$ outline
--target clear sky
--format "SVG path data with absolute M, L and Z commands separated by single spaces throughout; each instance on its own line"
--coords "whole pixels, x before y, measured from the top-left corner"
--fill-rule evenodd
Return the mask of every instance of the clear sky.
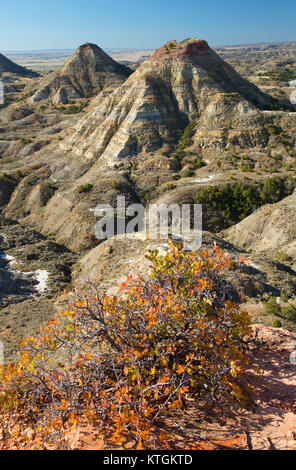
M 0 0 L 0 50 L 72 49 L 85 42 L 93 42 L 104 48 L 155 48 L 172 39 L 181 40 L 188 37 L 201 37 L 207 40 L 211 46 L 261 42 L 296 41 L 296 0 L 231 0 L 69 0 Z

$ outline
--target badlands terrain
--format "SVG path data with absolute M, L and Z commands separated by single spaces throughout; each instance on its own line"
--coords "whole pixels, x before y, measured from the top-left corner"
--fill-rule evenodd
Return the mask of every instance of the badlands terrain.
M 129 274 L 150 269 L 145 256 L 149 248 L 166 248 L 166 242 L 147 239 L 142 232 L 129 239 L 119 234 L 102 243 L 93 235 L 97 219 L 95 209 L 98 204 L 116 205 L 117 196 L 124 195 L 127 203 L 154 203 L 203 204 L 203 244 L 207 246 L 215 243 L 232 256 L 234 265 L 241 255 L 251 260 L 241 271 L 240 284 L 245 296 L 245 305 L 251 314 L 254 322 L 265 326 L 268 335 L 275 326 L 292 340 L 296 327 L 296 197 L 295 186 L 296 164 L 296 106 L 290 102 L 291 84 L 296 78 L 296 43 L 222 47 L 213 50 L 203 39 L 187 39 L 181 42 L 170 41 L 154 52 L 143 51 L 137 55 L 114 53 L 110 56 L 96 45 L 87 43 L 81 46 L 69 57 L 64 53 L 65 62 L 50 69 L 36 65 L 29 70 L 0 55 L 0 75 L 5 91 L 5 102 L 0 108 L 0 339 L 4 343 L 5 362 L 15 359 L 19 341 L 25 336 L 35 334 L 43 323 L 60 312 L 67 302 L 67 294 L 89 280 L 116 294 L 119 284 Z
M 270 296 L 282 299 L 284 307 L 295 302 L 296 289 L 295 268 L 295 161 L 296 109 L 288 99 L 296 68 L 295 44 L 257 45 L 219 48 L 215 53 L 204 40 L 188 39 L 180 43 L 170 41 L 139 64 L 129 63 L 130 67 L 116 61 L 94 44 L 83 44 L 52 73 L 39 73 L 15 64 L 4 56 L 0 55 L 0 73 L 5 89 L 5 102 L 0 111 L 1 288 L 1 338 L 4 342 L 7 359 L 12 358 L 23 335 L 37 327 L 64 303 L 60 296 L 64 289 L 70 291 L 83 280 L 98 281 L 112 289 L 134 266 L 145 266 L 145 253 L 154 243 L 138 235 L 132 243 L 119 236 L 101 244 L 93 234 L 97 220 L 94 210 L 100 202 L 115 206 L 117 195 L 125 195 L 127 203 L 203 203 L 204 244 L 215 241 L 236 257 L 247 252 L 251 262 L 242 276 L 246 296 L 259 320 L 271 326 L 275 320 L 294 329 L 293 315 L 280 318 L 265 313 L 264 303 Z

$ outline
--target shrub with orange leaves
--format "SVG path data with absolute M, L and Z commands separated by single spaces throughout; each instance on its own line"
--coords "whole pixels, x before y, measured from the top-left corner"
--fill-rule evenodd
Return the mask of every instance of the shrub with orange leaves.
M 245 344 L 243 338 L 250 333 L 250 316 L 239 308 L 239 295 L 224 276 L 231 261 L 217 246 L 195 252 L 186 252 L 181 245 L 171 243 L 166 254 L 161 257 L 156 249 L 148 254 L 151 265 L 150 277 L 129 278 L 121 287 L 121 297 L 111 297 L 97 290 L 95 286 L 88 286 L 84 292 L 76 293 L 71 306 L 64 314 L 63 321 L 49 323 L 38 338 L 26 338 L 17 364 L 0 367 L 0 406 L 4 421 L 9 423 L 12 415 L 26 416 L 38 431 L 39 447 L 46 448 L 53 444 L 56 448 L 68 448 L 68 435 L 77 424 L 90 423 L 97 427 L 98 432 L 111 434 L 114 442 L 119 443 L 128 436 L 139 449 L 157 435 L 164 442 L 168 436 L 160 430 L 160 418 L 174 410 L 185 406 L 188 396 L 219 403 L 231 400 L 244 400 L 244 391 L 239 383 L 245 367 Z M 25 427 L 29 424 L 24 419 L 20 426 Z M 67 353 L 69 359 L 58 362 Z

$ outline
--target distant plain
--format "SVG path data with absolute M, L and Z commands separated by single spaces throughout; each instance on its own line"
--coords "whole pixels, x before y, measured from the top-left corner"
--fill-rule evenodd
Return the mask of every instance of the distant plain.
M 6 57 L 20 65 L 35 71 L 45 72 L 54 71 L 64 63 L 66 59 L 73 54 L 74 50 L 69 49 L 65 50 L 57 50 L 23 51 L 13 51 L 5 52 Z M 110 49 L 106 49 L 106 52 L 118 62 L 131 63 L 141 62 L 150 56 L 155 51 L 151 50 L 130 50 Z

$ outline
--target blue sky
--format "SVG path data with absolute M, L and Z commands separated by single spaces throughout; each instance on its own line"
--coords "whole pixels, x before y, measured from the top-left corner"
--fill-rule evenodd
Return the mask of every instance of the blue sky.
M 0 51 L 18 50 L 55 49 L 74 48 L 87 41 L 96 43 L 104 48 L 155 48 L 172 39 L 181 40 L 188 37 L 201 37 L 207 40 L 211 46 L 260 42 L 296 41 L 296 0 L 248 0 L 244 2 L 231 0 L 152 0 L 52 0 L 48 1 L 32 0 L 0 0 Z

